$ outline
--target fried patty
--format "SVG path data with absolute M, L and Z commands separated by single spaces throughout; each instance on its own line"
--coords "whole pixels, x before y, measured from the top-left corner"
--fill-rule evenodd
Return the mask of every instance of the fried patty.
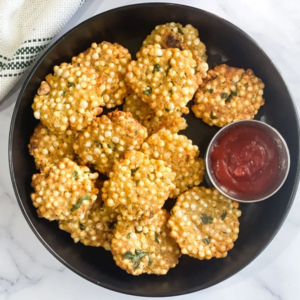
M 137 61 L 132 61 L 127 67 L 126 79 L 127 83 L 134 93 L 138 96 L 154 110 L 157 116 L 160 116 L 177 111 L 187 113 L 189 109 L 185 106 L 192 98 L 198 87 L 195 73 L 196 61 L 193 59 L 192 54 L 189 50 L 169 49 L 161 49 L 161 45 L 155 44 L 141 49 L 137 54 Z
M 77 132 L 68 129 L 65 133 L 59 134 L 55 132 L 52 132 L 40 122 L 35 128 L 33 134 L 30 139 L 30 143 L 28 146 L 30 154 L 34 157 L 37 170 L 38 169 L 44 169 L 56 163 L 63 158 L 68 158 L 73 161 L 74 159 L 73 145 L 76 139 Z
M 175 175 L 172 171 L 162 160 L 150 159 L 146 155 L 141 152 L 132 150 L 127 152 L 123 158 L 113 166 L 113 171 L 109 173 L 109 180 L 105 181 L 102 191 L 102 197 L 106 205 L 113 208 L 117 208 L 125 219 L 132 220 L 140 218 L 151 218 L 160 210 L 168 198 L 170 193 L 175 187 L 173 183 Z
M 199 151 L 197 146 L 192 144 L 192 140 L 188 140 L 186 136 L 172 133 L 168 130 L 163 129 L 148 138 L 142 146 L 142 151 L 151 158 L 163 160 L 172 170 L 176 175 L 174 183 L 176 187 L 170 194 L 170 198 L 176 198 L 181 193 L 192 187 L 200 184 L 203 178 L 205 166 L 204 160 L 199 157 Z
M 214 188 L 194 187 L 179 196 L 175 205 L 172 210 L 172 214 L 167 225 L 172 229 L 170 234 L 180 246 L 182 253 L 200 259 L 210 259 L 213 257 L 219 258 L 226 257 L 229 250 L 233 248 L 234 242 L 238 238 L 239 228 L 239 222 L 237 218 L 241 216 L 241 212 L 238 208 L 239 204 L 224 196 Z
M 197 117 L 202 119 L 206 124 L 222 127 L 232 122 L 239 120 L 253 119 L 257 113 L 259 108 L 263 105 L 265 101 L 262 96 L 263 94 L 264 85 L 260 78 L 255 76 L 252 70 L 248 69 L 247 71 L 237 68 L 227 66 L 229 65 L 222 64 L 208 71 L 208 75 L 203 84 L 201 85 L 196 93 L 192 109 L 196 116 Z
M 89 168 L 85 166 L 81 167 L 74 162 L 67 158 L 64 158 L 57 163 L 48 168 L 48 173 L 34 174 L 32 178 L 32 186 L 35 192 L 31 194 L 31 197 L 33 204 L 37 209 L 38 215 L 51 221 L 54 220 L 60 220 L 73 219 L 82 220 L 87 212 L 93 205 L 97 198 L 98 190 L 95 186 L 95 180 L 98 176 L 98 173 L 91 173 Z
M 162 48 L 162 49 L 177 48 L 182 51 L 183 50 L 189 50 L 192 52 L 194 60 L 196 61 L 197 65 L 196 72 L 197 82 L 199 85 L 202 83 L 202 79 L 206 77 L 208 66 L 206 62 L 207 58 L 206 51 L 206 47 L 204 43 L 200 41 L 198 30 L 189 24 L 184 27 L 179 23 L 166 23 L 168 24 L 160 25 L 156 26 L 154 30 L 147 37 L 143 42 L 142 47 L 146 47 L 149 45 L 159 44 Z
M 115 236 L 112 241 L 112 253 L 116 264 L 130 274 L 137 275 L 144 273 L 150 274 L 163 275 L 167 273 L 169 269 L 174 267 L 178 264 L 178 260 L 181 255 L 180 250 L 174 239 L 170 237 L 167 224 L 170 214 L 166 210 L 162 209 L 147 223 L 143 221 L 127 221 L 120 219 L 118 222 L 116 227 Z
M 138 150 L 143 142 L 147 137 L 147 129 L 140 124 L 132 116 L 130 112 L 124 112 L 116 110 L 95 120 L 91 125 L 86 128 L 80 133 L 74 146 L 75 153 L 79 156 L 82 164 L 88 164 L 92 166 L 101 173 L 107 174 L 111 171 L 114 164 L 124 157 L 125 153 L 130 150 Z
M 161 129 L 169 129 L 173 134 L 185 129 L 188 126 L 186 122 L 185 118 L 182 117 L 182 113 L 178 111 L 171 113 L 171 112 L 167 114 L 160 117 L 156 116 L 154 110 L 150 108 L 148 104 L 142 101 L 138 96 L 132 94 L 127 97 L 123 106 L 123 110 L 127 112 L 131 112 L 134 118 L 144 126 L 147 128 L 149 136 L 157 132 Z

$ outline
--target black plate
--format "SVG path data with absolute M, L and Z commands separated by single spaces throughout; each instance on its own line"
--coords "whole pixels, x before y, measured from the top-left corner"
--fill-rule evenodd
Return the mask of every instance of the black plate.
M 281 76 L 269 58 L 248 35 L 230 23 L 212 14 L 198 9 L 180 5 L 159 3 L 135 5 L 118 8 L 98 15 L 77 26 L 62 37 L 50 48 L 36 64 L 23 86 L 15 107 L 10 130 L 9 155 L 11 176 L 17 199 L 24 215 L 33 231 L 49 251 L 66 266 L 78 274 L 96 284 L 123 293 L 144 296 L 171 296 L 189 293 L 209 287 L 226 279 L 241 270 L 263 251 L 280 228 L 292 204 L 298 184 L 299 170 L 299 129 L 297 113 L 291 97 Z M 282 134 L 288 145 L 291 157 L 291 166 L 288 178 L 282 188 L 268 200 L 253 204 L 241 204 L 242 215 L 239 238 L 225 259 L 212 259 L 208 261 L 200 261 L 187 256 L 182 257 L 178 266 L 170 271 L 166 276 L 144 275 L 134 277 L 116 266 L 110 253 L 101 248 L 86 247 L 79 243 L 75 245 L 68 234 L 58 229 L 57 223 L 39 219 L 30 199 L 32 174 L 36 173 L 33 158 L 28 154 L 27 144 L 37 122 L 33 116 L 31 105 L 40 83 L 48 73 L 52 72 L 54 65 L 70 61 L 73 56 L 88 48 L 92 42 L 110 41 L 119 43 L 128 48 L 134 58 L 144 39 L 156 25 L 173 21 L 185 24 L 190 23 L 198 29 L 201 40 L 206 44 L 209 66 L 225 62 L 232 66 L 253 69 L 256 75 L 260 77 L 266 85 L 265 92 L 266 103 L 260 110 L 255 119 L 264 121 L 273 126 Z M 183 132 L 200 147 L 202 158 L 209 141 L 219 128 L 206 125 L 191 113 L 187 116 L 189 127 Z

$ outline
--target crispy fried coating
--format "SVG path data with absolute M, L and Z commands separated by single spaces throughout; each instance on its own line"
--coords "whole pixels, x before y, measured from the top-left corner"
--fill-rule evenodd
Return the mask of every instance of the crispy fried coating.
M 259 78 L 255 76 L 252 70 L 248 69 L 247 71 L 237 68 L 227 66 L 229 65 L 222 64 L 208 71 L 208 75 L 204 82 L 199 88 L 195 96 L 195 105 L 191 106 L 193 111 L 197 117 L 202 119 L 206 124 L 222 127 L 230 123 L 238 120 L 253 119 L 257 113 L 259 108 L 264 104 L 263 94 L 264 84 Z
M 97 199 L 91 209 L 86 212 L 85 217 L 81 220 L 67 220 L 59 221 L 59 228 L 70 233 L 75 243 L 80 242 L 87 246 L 103 247 L 107 250 L 111 250 L 111 241 L 114 235 L 114 230 L 117 222 L 117 218 L 118 212 L 106 206 L 105 206 L 101 198 L 101 193 L 99 193 Z M 96 184 L 101 180 L 97 179 L 95 185 L 100 191 L 103 185 L 104 184 Z
M 78 136 L 77 141 L 74 145 L 74 149 L 80 158 L 82 164 L 88 164 L 93 165 L 95 169 L 104 174 L 109 173 L 116 162 L 123 158 L 125 153 L 130 150 L 138 150 L 143 142 L 147 137 L 147 129 L 140 124 L 132 116 L 130 112 L 124 112 L 116 110 L 95 120 L 92 124 L 83 130 Z
M 31 197 L 33 204 L 37 209 L 38 215 L 51 221 L 54 220 L 61 220 L 72 219 L 81 220 L 84 218 L 85 214 L 93 205 L 96 200 L 99 191 L 94 185 L 95 180 L 98 176 L 98 173 L 90 173 L 89 168 L 85 166 L 81 167 L 67 158 L 63 158 L 62 160 L 48 168 L 48 173 L 34 174 L 32 178 L 32 187 L 34 188 L 35 192 L 31 194 Z
M 175 205 L 172 210 L 172 214 L 167 225 L 172 229 L 170 234 L 180 246 L 182 253 L 200 259 L 210 259 L 213 257 L 219 258 L 226 257 L 229 250 L 233 248 L 234 242 L 238 238 L 239 228 L 239 222 L 237 218 L 241 216 L 241 212 L 238 208 L 238 203 L 224 196 L 214 188 L 195 187 L 179 196 Z
M 72 64 L 63 63 L 59 66 L 54 66 L 54 75 L 50 74 L 46 76 L 46 81 L 42 82 L 33 103 L 34 116 L 42 121 L 42 123 L 52 131 L 63 132 L 69 127 L 73 130 L 81 130 L 89 125 L 103 110 L 98 106 L 105 106 L 109 108 L 122 104 L 125 97 L 129 94 L 129 90 L 125 84 L 126 67 L 131 60 L 131 57 L 127 49 L 115 43 L 115 45 L 104 41 L 100 44 L 93 43 L 91 47 L 84 52 L 72 58 Z
M 178 263 L 179 258 L 181 254 L 180 250 L 174 239 L 169 236 L 169 230 L 167 226 L 167 222 L 170 215 L 168 211 L 161 209 L 148 223 L 140 220 L 131 221 L 127 221 L 120 218 L 116 227 L 115 236 L 112 241 L 112 251 L 113 257 L 119 267 L 125 270 L 128 274 L 138 275 L 145 273 L 150 274 L 163 275 L 167 273 L 169 269 L 175 267 Z
M 49 130 L 63 133 L 69 129 L 78 131 L 89 125 L 103 110 L 99 106 L 104 104 L 102 94 L 105 89 L 105 85 L 99 77 L 95 70 L 91 67 L 74 66 L 63 62 L 60 66 L 54 66 L 54 75 L 50 74 L 46 76 L 46 81 L 42 82 L 37 94 L 34 99 L 32 106 L 35 118 L 40 120 Z
M 142 101 L 138 96 L 132 94 L 127 97 L 123 106 L 123 110 L 127 112 L 131 112 L 134 118 L 140 122 L 144 126 L 147 128 L 149 136 L 157 132 L 161 129 L 169 129 L 173 134 L 185 129 L 188 126 L 185 119 L 182 117 L 182 113 L 178 112 L 169 113 L 160 117 L 156 116 L 154 110 L 151 109 L 148 104 Z
M 206 47 L 204 43 L 200 41 L 198 30 L 189 24 L 184 27 L 179 23 L 166 23 L 168 24 L 160 25 L 156 26 L 154 30 L 147 37 L 143 42 L 142 48 L 150 45 L 159 44 L 164 49 L 173 48 L 177 48 L 180 50 L 190 50 L 192 53 L 194 58 L 197 63 L 197 71 L 196 75 L 198 78 L 198 82 L 199 86 L 202 82 L 202 79 L 206 77 L 206 73 L 208 69 L 208 66 L 206 62 L 207 58 L 206 51 Z
M 162 129 L 164 129 L 168 130 L 173 133 L 176 133 L 187 128 L 187 124 L 185 118 L 182 117 L 182 113 L 181 113 L 177 111 L 176 112 L 170 113 L 161 117 L 155 116 L 150 120 L 144 121 L 144 125 L 148 130 L 149 135 L 156 133 Z
M 175 172 L 176 176 L 174 183 L 177 187 L 170 194 L 170 198 L 176 198 L 181 193 L 192 187 L 200 184 L 203 178 L 205 166 L 204 160 L 198 157 L 199 155 L 199 151 L 197 146 L 192 144 L 192 141 L 187 139 L 187 137 L 183 135 L 173 134 L 168 130 L 163 129 L 158 132 L 150 136 L 141 147 L 141 151 L 148 155 L 149 158 L 160 159 L 172 168 L 172 171 Z
M 150 107 L 147 103 L 143 102 L 141 98 L 136 95 L 133 93 L 126 97 L 123 107 L 123 111 L 130 112 L 135 119 L 142 124 L 146 121 L 153 119 L 155 115 L 155 114 L 154 110 L 150 108 Z
M 63 158 L 69 158 L 70 160 L 74 160 L 73 144 L 74 144 L 77 134 L 75 131 L 69 130 L 62 134 L 57 134 L 56 132 L 52 132 L 40 122 L 35 128 L 33 134 L 30 139 L 30 143 L 28 146 L 30 154 L 34 157 L 37 170 L 38 169 L 43 169 L 49 167 L 53 164 L 58 163 L 59 160 Z
M 93 68 L 98 75 L 98 80 L 102 82 L 105 86 L 105 90 L 103 92 L 103 97 L 104 105 L 108 108 L 112 108 L 123 103 L 125 97 L 129 94 L 129 90 L 125 83 L 126 68 L 131 59 L 131 55 L 127 49 L 116 43 L 112 44 L 108 42 L 103 42 L 99 44 L 93 43 L 90 48 L 77 56 L 72 58 L 72 65 L 80 65 Z
M 162 160 L 150 159 L 146 155 L 141 152 L 132 150 L 126 153 L 124 159 L 122 159 L 113 166 L 113 171 L 109 173 L 109 180 L 105 181 L 102 191 L 102 197 L 106 205 L 113 208 L 117 208 L 125 219 L 132 220 L 139 218 L 150 218 L 162 208 L 170 193 L 174 188 L 173 181 L 176 175 L 165 164 Z
M 155 112 L 158 117 L 176 111 L 187 113 L 189 109 L 185 106 L 192 98 L 198 86 L 195 74 L 196 61 L 192 57 L 190 50 L 168 49 L 161 49 L 160 45 L 150 45 L 140 50 L 137 54 L 137 61 L 132 61 L 127 67 L 126 81 L 134 93 L 150 106 Z
M 192 51 L 193 55 L 199 57 L 206 62 L 207 57 L 206 52 L 206 47 L 204 43 L 200 41 L 199 34 L 198 30 L 189 24 L 184 27 L 179 23 L 172 22 L 161 25 L 157 25 L 153 31 L 147 37 L 143 42 L 143 48 L 149 45 L 160 44 L 162 49 L 175 48 L 182 50 L 186 49 Z

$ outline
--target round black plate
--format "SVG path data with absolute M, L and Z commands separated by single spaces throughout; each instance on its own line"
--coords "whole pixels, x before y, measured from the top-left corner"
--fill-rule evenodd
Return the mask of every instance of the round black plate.
M 242 269 L 261 253 L 275 235 L 282 224 L 292 204 L 297 187 L 299 174 L 299 133 L 298 118 L 292 99 L 282 78 L 270 59 L 248 35 L 230 23 L 212 14 L 198 9 L 180 5 L 159 3 L 135 5 L 118 8 L 98 15 L 77 26 L 62 37 L 50 48 L 36 64 L 23 86 L 15 107 L 10 130 L 9 155 L 11 176 L 17 199 L 26 219 L 34 232 L 47 249 L 64 264 L 78 274 L 96 284 L 123 293 L 144 296 L 171 296 L 189 293 L 209 287 L 226 279 Z M 116 266 L 110 253 L 101 248 L 86 247 L 79 243 L 75 245 L 68 234 L 58 229 L 57 222 L 50 222 L 44 219 L 39 219 L 30 199 L 32 174 L 36 173 L 33 158 L 28 154 L 27 144 L 37 122 L 33 116 L 31 105 L 40 83 L 48 73 L 52 72 L 54 65 L 70 61 L 73 56 L 88 48 L 93 41 L 99 43 L 103 41 L 116 42 L 128 48 L 134 58 L 144 39 L 156 25 L 173 21 L 185 25 L 189 23 L 198 28 L 201 40 L 207 45 L 208 62 L 211 67 L 215 64 L 226 63 L 232 66 L 253 69 L 255 73 L 266 84 L 265 93 L 266 104 L 260 109 L 256 119 L 264 121 L 273 126 L 283 135 L 289 147 L 291 158 L 291 167 L 288 178 L 280 191 L 269 199 L 258 203 L 241 205 L 242 215 L 240 219 L 240 235 L 234 247 L 225 259 L 212 259 L 208 261 L 200 261 L 184 255 L 176 268 L 170 270 L 166 276 L 144 275 L 136 277 L 128 274 Z M 189 127 L 181 133 L 187 135 L 200 148 L 202 158 L 209 141 L 219 128 L 206 125 L 191 112 L 187 117 Z

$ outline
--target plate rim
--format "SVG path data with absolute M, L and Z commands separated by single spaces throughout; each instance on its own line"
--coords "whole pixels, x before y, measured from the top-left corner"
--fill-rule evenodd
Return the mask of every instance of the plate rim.
M 13 157 L 12 153 L 13 137 L 16 118 L 22 98 L 30 80 L 38 67 L 48 54 L 64 39 L 78 29 L 85 26 L 89 22 L 105 15 L 124 10 L 150 6 L 176 6 L 183 9 L 189 9 L 206 14 L 214 18 L 219 19 L 245 36 L 252 43 L 258 48 L 265 57 L 274 67 L 280 76 L 285 87 L 292 101 L 291 102 L 297 121 L 298 145 L 300 149 L 300 134 L 299 113 L 292 94 L 289 89 L 280 70 L 263 49 L 249 34 L 229 21 L 217 15 L 205 10 L 191 6 L 182 4 L 162 2 L 147 2 L 122 6 L 102 12 L 80 23 L 61 36 L 54 44 L 50 46 L 34 64 L 31 71 L 27 76 L 18 95 L 13 112 L 10 125 L 9 134 L 8 152 L 10 176 L 16 198 L 23 215 L 29 226 L 38 239 L 49 252 L 65 266 L 79 276 L 103 288 L 123 294 L 145 297 L 169 297 L 189 294 L 206 289 L 224 281 L 229 278 L 238 273 L 255 260 L 271 243 L 281 228 L 287 217 L 293 204 L 299 186 L 300 172 L 300 154 L 298 157 L 295 181 L 291 194 L 282 218 L 276 227 L 273 233 L 266 243 L 252 258 L 242 265 L 234 272 L 228 275 L 224 275 L 217 279 L 213 280 L 201 287 L 196 287 L 180 292 L 164 294 L 148 295 L 145 293 L 138 293 L 129 291 L 101 282 L 101 283 L 74 268 L 58 255 L 47 243 L 39 233 L 31 221 L 30 217 L 27 214 L 21 198 L 19 194 L 13 167 Z

